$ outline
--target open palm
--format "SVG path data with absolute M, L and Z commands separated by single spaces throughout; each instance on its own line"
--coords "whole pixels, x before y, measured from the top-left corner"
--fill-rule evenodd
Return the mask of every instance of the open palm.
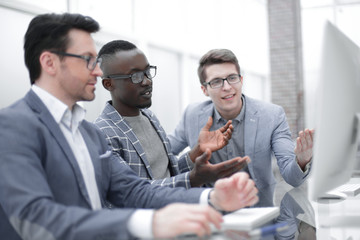
M 213 123 L 213 121 L 212 117 L 209 117 L 208 121 L 204 127 L 201 130 L 199 134 L 198 141 L 199 147 L 200 145 L 200 150 L 204 153 L 207 148 L 209 149 L 213 152 L 218 150 L 222 148 L 227 145 L 228 142 L 231 138 L 233 130 L 233 128 L 231 120 L 230 120 L 222 127 L 214 131 L 210 131 L 210 129 Z

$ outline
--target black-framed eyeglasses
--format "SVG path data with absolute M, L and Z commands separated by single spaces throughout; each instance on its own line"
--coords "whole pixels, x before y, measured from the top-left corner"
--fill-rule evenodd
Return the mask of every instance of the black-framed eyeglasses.
M 148 68 L 142 71 L 139 71 L 128 75 L 120 74 L 112 74 L 105 77 L 103 77 L 103 79 L 107 78 L 116 79 L 114 80 L 121 79 L 125 79 L 130 78 L 132 82 L 132 83 L 137 84 L 143 82 L 145 75 L 148 79 L 152 80 L 156 75 L 157 67 L 155 66 L 149 66 Z
M 202 85 L 206 86 L 208 85 L 212 88 L 214 89 L 223 87 L 225 79 L 229 84 L 234 84 L 240 82 L 241 78 L 241 75 L 239 74 L 232 74 L 225 78 L 217 78 L 212 80 L 208 82 L 204 82 Z
M 102 58 L 100 58 L 92 56 L 79 55 L 75 54 L 58 51 L 50 51 L 53 53 L 59 55 L 71 57 L 75 57 L 80 58 L 86 61 L 87 63 L 87 68 L 91 71 L 93 71 L 98 63 L 101 64 L 102 60 Z

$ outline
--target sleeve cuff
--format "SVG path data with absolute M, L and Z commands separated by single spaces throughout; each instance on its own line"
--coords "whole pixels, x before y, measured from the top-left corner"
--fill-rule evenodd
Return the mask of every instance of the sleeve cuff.
M 295 160 L 297 165 L 301 172 L 303 172 L 305 175 L 308 174 L 311 166 L 312 160 L 309 161 L 305 166 L 304 171 L 302 170 L 298 162 L 296 161 L 298 160 Z
M 209 195 L 212 190 L 212 188 L 207 188 L 201 193 L 200 198 L 200 204 L 203 205 L 209 205 L 209 204 L 208 200 L 210 196 Z
M 191 159 L 189 155 L 189 153 L 188 151 L 185 155 L 185 157 L 187 164 L 189 168 L 189 169 L 193 169 L 194 168 L 194 164 Z
M 138 238 L 144 238 L 148 239 L 153 238 L 152 226 L 152 222 L 154 211 L 155 210 L 145 209 L 137 209 L 131 216 L 128 223 L 128 229 L 130 233 L 134 236 Z

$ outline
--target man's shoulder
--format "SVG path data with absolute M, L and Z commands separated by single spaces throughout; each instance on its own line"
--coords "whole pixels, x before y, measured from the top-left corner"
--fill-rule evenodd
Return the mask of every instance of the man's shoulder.
M 35 113 L 26 102 L 24 98 L 18 100 L 10 105 L 4 108 L 0 109 L 0 117 L 4 122 L 5 120 L 3 119 L 8 119 L 8 121 L 22 122 L 26 122 L 26 126 L 27 125 L 31 123 L 31 119 L 39 119 L 35 117 Z
M 253 109 L 259 111 L 265 111 L 265 112 L 269 111 L 273 111 L 277 110 L 278 111 L 282 109 L 283 108 L 279 105 L 273 103 L 260 100 L 245 96 L 246 106 L 247 109 L 249 110 Z
M 103 110 L 99 116 L 92 122 L 101 129 L 103 127 L 115 125 L 114 122 L 118 122 L 123 119 L 121 115 L 113 108 L 111 104 L 107 103 L 106 104 Z
M 200 102 L 190 103 L 187 107 L 185 111 L 190 113 L 195 112 L 195 113 L 199 113 L 203 111 L 206 111 L 213 108 L 213 102 L 210 100 L 205 100 L 207 101 Z

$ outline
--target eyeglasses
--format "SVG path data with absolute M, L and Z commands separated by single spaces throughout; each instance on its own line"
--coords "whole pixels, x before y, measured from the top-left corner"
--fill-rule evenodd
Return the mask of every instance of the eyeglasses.
M 207 86 L 208 84 L 211 88 L 215 89 L 218 88 L 223 87 L 225 79 L 229 84 L 234 84 L 240 82 L 241 78 L 241 75 L 239 74 L 232 74 L 225 78 L 218 78 L 211 80 L 212 81 L 202 83 L 202 85 Z
M 64 52 L 56 51 L 50 51 L 55 54 L 64 56 L 75 57 L 80 58 L 86 61 L 87 63 L 87 68 L 91 71 L 93 71 L 98 63 L 101 64 L 102 60 L 102 58 L 94 57 L 95 56 L 90 56 L 78 55 Z
M 143 82 L 145 75 L 148 79 L 152 80 L 156 75 L 157 66 L 149 66 L 148 68 L 143 71 L 139 71 L 131 74 L 130 75 L 116 74 L 109 75 L 103 78 L 104 80 L 104 78 L 119 79 L 123 79 L 130 78 L 132 82 L 132 83 L 137 84 Z

